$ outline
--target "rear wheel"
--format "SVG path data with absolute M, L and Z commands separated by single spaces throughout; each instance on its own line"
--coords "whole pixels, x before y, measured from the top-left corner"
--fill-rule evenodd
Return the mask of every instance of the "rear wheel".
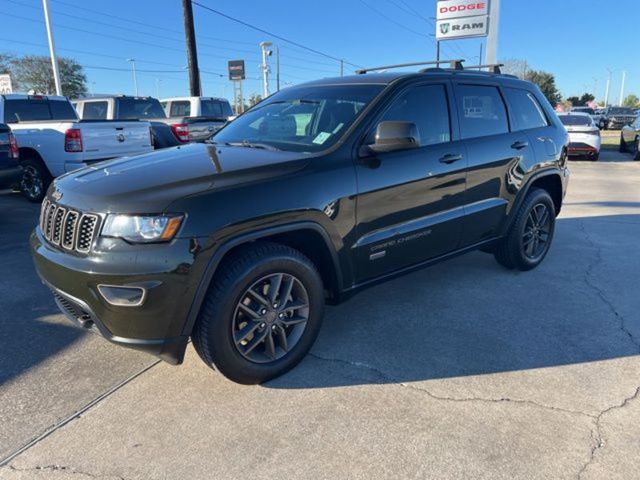
M 495 257 L 498 262 L 506 268 L 524 271 L 530 270 L 538 266 L 543 260 L 547 254 L 553 238 L 555 226 L 555 207 L 548 191 L 534 187 L 527 195 L 517 214 L 507 234 L 496 246 Z
M 23 176 L 20 185 L 20 190 L 27 199 L 32 202 L 41 202 L 45 195 L 48 187 L 52 180 L 51 176 L 47 170 L 39 160 L 34 158 L 26 158 L 21 164 L 23 168 Z
M 633 160 L 637 161 L 640 160 L 640 137 L 637 137 L 634 142 L 633 153 Z
M 298 364 L 304 357 L 315 341 L 321 325 L 324 307 L 324 292 L 321 278 L 313 263 L 298 251 L 284 245 L 269 243 L 256 243 L 239 250 L 220 268 L 207 295 L 192 335 L 194 345 L 199 355 L 209 366 L 217 368 L 226 377 L 238 383 L 249 384 L 261 383 L 283 374 Z

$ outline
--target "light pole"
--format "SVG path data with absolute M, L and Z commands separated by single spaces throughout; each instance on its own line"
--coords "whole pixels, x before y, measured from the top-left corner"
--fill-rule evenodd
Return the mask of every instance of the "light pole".
M 626 75 L 626 71 L 623 71 L 622 74 L 621 88 L 620 93 L 619 102 L 619 106 L 623 106 L 624 96 L 624 91 Z
M 612 74 L 612 70 L 608 69 L 607 68 L 608 73 L 609 73 L 606 84 L 605 97 L 605 108 L 608 107 L 609 94 L 611 81 Z
M 52 65 L 55 87 L 56 91 L 56 95 L 61 96 L 62 92 L 59 69 L 55 50 L 55 46 L 52 28 L 51 25 L 49 9 L 48 0 L 43 0 L 43 5 L 44 13 L 49 45 L 51 61 Z
M 138 87 L 136 71 L 135 64 L 135 60 L 134 58 L 130 58 L 126 60 L 131 63 L 132 67 L 133 80 L 134 84 L 134 88 L 135 96 L 138 96 Z
M 265 41 L 260 43 L 260 46 L 262 50 L 262 63 L 260 67 L 263 71 L 263 98 L 268 97 L 269 93 L 269 77 L 268 79 L 269 71 L 269 67 L 267 61 L 269 56 L 271 56 L 273 52 L 268 48 L 272 46 L 272 42 Z

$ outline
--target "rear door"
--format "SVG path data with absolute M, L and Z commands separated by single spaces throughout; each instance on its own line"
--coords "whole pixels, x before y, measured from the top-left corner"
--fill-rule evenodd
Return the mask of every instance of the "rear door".
M 407 121 L 417 124 L 421 148 L 401 151 L 372 154 L 358 163 L 357 172 L 359 193 L 357 198 L 358 240 L 354 246 L 357 256 L 359 281 L 365 281 L 446 253 L 458 248 L 463 216 L 466 158 L 463 142 L 458 141 L 455 117 L 451 115 L 452 107 L 449 81 L 439 81 L 409 86 L 397 94 L 383 113 L 373 122 L 365 143 L 372 143 L 377 125 L 382 121 Z
M 465 217 L 462 238 L 462 246 L 469 246 L 497 236 L 506 216 L 511 191 L 515 191 L 511 185 L 521 181 L 530 164 L 535 162 L 534 152 L 526 132 L 510 130 L 507 108 L 499 84 L 489 79 L 472 83 L 460 80 L 455 82 L 456 107 L 460 124 L 460 133 L 465 142 L 468 156 L 468 167 L 466 181 L 465 208 Z

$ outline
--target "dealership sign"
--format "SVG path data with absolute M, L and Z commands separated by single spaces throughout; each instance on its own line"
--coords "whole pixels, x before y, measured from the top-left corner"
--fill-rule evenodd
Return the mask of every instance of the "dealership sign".
M 488 35 L 489 9 L 489 0 L 482 1 L 476 0 L 446 0 L 437 2 L 437 10 L 436 39 L 441 40 L 455 39 L 484 36 Z
M 245 79 L 245 64 L 244 60 L 233 60 L 228 62 L 228 68 L 229 80 L 234 81 L 239 81 Z
M 6 74 L 2 74 L 1 76 L 0 74 L 0 94 L 8 94 L 12 93 L 12 84 L 10 75 Z

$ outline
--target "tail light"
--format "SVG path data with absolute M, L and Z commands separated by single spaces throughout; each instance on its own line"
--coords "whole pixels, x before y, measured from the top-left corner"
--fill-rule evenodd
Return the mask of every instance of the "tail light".
M 186 143 L 190 141 L 189 134 L 189 126 L 186 124 L 171 124 L 171 129 L 174 134 L 180 142 Z
M 83 152 L 82 134 L 80 129 L 68 129 L 65 133 L 65 152 Z
M 15 137 L 13 133 L 10 132 L 9 135 L 9 157 L 14 159 L 18 159 L 19 157 L 19 148 Z

